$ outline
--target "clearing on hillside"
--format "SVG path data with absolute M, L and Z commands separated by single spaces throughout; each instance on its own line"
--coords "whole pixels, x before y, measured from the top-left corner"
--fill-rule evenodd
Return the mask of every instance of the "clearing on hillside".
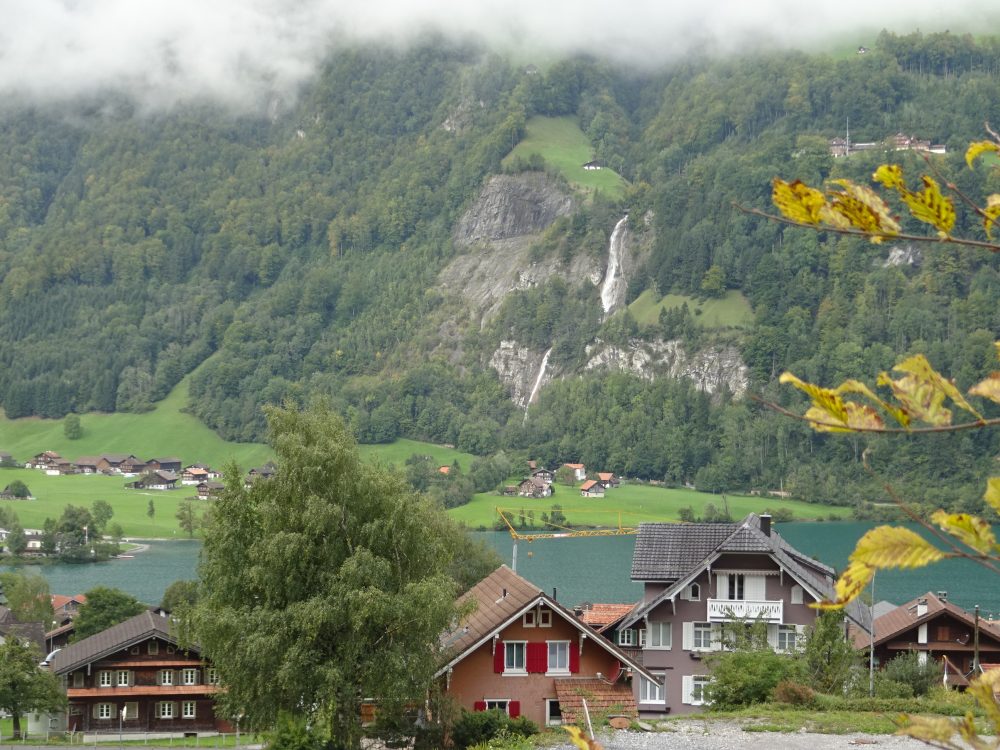
M 660 311 L 678 308 L 686 303 L 698 326 L 704 328 L 745 328 L 752 322 L 753 312 L 750 303 L 742 293 L 736 290 L 728 290 L 722 298 L 701 300 L 690 296 L 674 294 L 658 297 L 654 291 L 647 289 L 627 307 L 633 318 L 641 325 L 657 325 Z

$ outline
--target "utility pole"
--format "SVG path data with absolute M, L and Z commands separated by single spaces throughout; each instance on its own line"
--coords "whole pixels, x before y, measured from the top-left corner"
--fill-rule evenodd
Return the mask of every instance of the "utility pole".
M 874 651 L 875 619 L 874 615 L 875 597 L 875 575 L 873 572 L 871 587 L 870 624 L 870 642 L 869 665 L 869 693 L 870 697 L 874 697 Z
M 974 650 L 972 670 L 974 674 L 978 672 L 980 667 L 979 662 L 980 657 L 979 636 L 980 606 L 977 604 L 974 609 L 974 614 L 975 618 L 974 623 Z

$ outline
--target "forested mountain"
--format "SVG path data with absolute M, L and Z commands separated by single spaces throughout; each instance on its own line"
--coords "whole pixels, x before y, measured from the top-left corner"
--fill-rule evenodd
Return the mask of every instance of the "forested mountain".
M 294 99 L 275 97 L 264 115 L 237 114 L 206 104 L 144 114 L 116 93 L 72 107 L 5 104 L 0 121 L 0 399 L 8 417 L 146 409 L 192 370 L 191 411 L 228 438 L 260 438 L 263 404 L 325 395 L 349 418 L 361 441 L 388 441 L 400 435 L 449 443 L 484 456 L 502 449 L 524 450 L 547 461 L 579 460 L 620 473 L 719 490 L 784 487 L 805 498 L 852 502 L 884 500 L 858 462 L 866 443 L 874 448 L 872 464 L 917 499 L 978 507 L 982 476 L 1000 449 L 995 431 L 918 440 L 825 437 L 724 391 L 709 396 L 687 381 L 585 371 L 588 343 L 678 340 L 691 352 L 722 344 L 737 347 L 750 370 L 750 391 L 799 407 L 798 397 L 775 383 L 785 368 L 817 383 L 873 377 L 906 353 L 921 351 L 965 388 L 996 366 L 992 343 L 1000 331 L 1000 258 L 936 244 L 914 253 L 853 240 L 796 230 L 740 214 L 732 202 L 767 207 L 772 176 L 865 179 L 887 155 L 878 149 L 834 160 L 827 142 L 849 127 L 852 141 L 879 142 L 899 132 L 948 146 L 935 163 L 973 197 L 999 190 L 995 168 L 966 169 L 963 146 L 981 135 L 984 121 L 1000 123 L 1000 42 L 944 34 L 899 36 L 883 32 L 873 50 L 845 59 L 790 53 L 725 60 L 693 59 L 656 71 L 635 71 L 588 56 L 527 68 L 482 49 L 433 39 L 406 51 L 361 46 L 332 52 L 319 75 Z M 537 236 L 530 255 L 533 265 L 565 268 L 584 255 L 603 270 L 610 230 L 627 209 L 642 261 L 629 272 L 629 302 L 644 292 L 700 297 L 740 289 L 754 316 L 745 328 L 706 327 L 685 307 L 640 324 L 623 311 L 603 321 L 598 285 L 565 273 L 508 294 L 494 315 L 482 318 L 447 284 L 448 263 L 471 250 L 455 243 L 455 227 L 492 174 L 542 168 L 572 208 Z M 536 116 L 571 116 L 590 139 L 594 157 L 629 181 L 622 198 L 578 191 L 541 159 L 502 164 Z M 511 339 L 552 355 L 561 375 L 542 391 L 526 422 L 488 361 L 499 341 Z M 913 175 L 926 168 L 915 153 L 892 154 Z M 971 216 L 960 232 L 977 232 Z

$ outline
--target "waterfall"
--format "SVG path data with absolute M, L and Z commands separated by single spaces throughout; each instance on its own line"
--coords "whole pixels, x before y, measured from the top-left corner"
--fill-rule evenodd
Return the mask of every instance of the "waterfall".
M 608 264 L 600 294 L 604 315 L 608 316 L 614 305 L 619 286 L 626 283 L 621 272 L 621 262 L 625 229 L 628 216 L 626 215 L 616 224 L 610 238 Z
M 550 347 L 544 354 L 541 362 L 539 371 L 532 389 L 525 405 L 525 420 L 526 422 L 529 407 L 536 399 L 542 384 L 543 378 L 547 368 L 548 361 L 552 348 Z

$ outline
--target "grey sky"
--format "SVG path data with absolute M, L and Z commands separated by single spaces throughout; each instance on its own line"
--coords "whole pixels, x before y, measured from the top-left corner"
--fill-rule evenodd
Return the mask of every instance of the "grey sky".
M 528 57 L 585 50 L 631 62 L 659 64 L 696 49 L 725 54 L 751 47 L 792 45 L 806 49 L 833 36 L 850 41 L 850 33 L 867 34 L 884 27 L 902 33 L 918 29 L 1000 31 L 1000 3 L 995 0 L 953 0 L 948 4 L 915 0 L 839 0 L 835 2 L 806 2 L 802 0 L 620 0 L 364 0 L 358 3 L 341 0 L 0 0 L 0 95 L 59 101 L 123 85 L 151 107 L 186 99 L 207 98 L 239 104 L 266 90 L 289 89 L 308 78 L 334 38 L 404 41 L 431 27 L 455 35 L 475 34 Z M 947 23 L 940 17 L 947 6 Z

